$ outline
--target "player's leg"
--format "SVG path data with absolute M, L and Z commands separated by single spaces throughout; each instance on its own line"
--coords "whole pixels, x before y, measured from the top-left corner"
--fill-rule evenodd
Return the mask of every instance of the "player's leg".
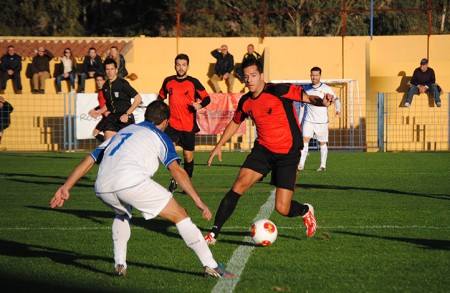
M 110 192 L 103 193 L 96 190 L 97 196 L 100 200 L 112 209 L 116 214 L 115 218 L 112 225 L 112 231 L 113 247 L 115 267 L 114 274 L 116 276 L 125 276 L 127 272 L 127 265 L 126 261 L 127 251 L 127 244 L 131 234 L 130 224 L 131 214 L 131 206 L 120 200 L 118 193 Z M 120 192 L 127 192 L 125 190 Z
M 233 186 L 223 198 L 217 210 L 213 226 L 210 231 L 205 237 L 205 238 L 210 246 L 214 244 L 219 234 L 221 229 L 225 223 L 230 217 L 234 211 L 241 196 L 256 182 L 270 172 L 270 165 L 267 161 L 267 149 L 256 143 L 251 153 L 247 157 L 241 168 L 237 178 Z
M 195 138 L 195 132 L 184 132 L 184 131 L 180 133 L 180 137 L 179 144 L 183 149 L 183 155 L 184 159 L 183 166 L 184 170 L 188 173 L 189 178 L 192 178 L 194 169 L 194 160 Z
M 328 147 L 327 145 L 329 132 L 328 127 L 328 123 L 324 124 L 316 124 L 315 127 L 315 131 L 314 129 L 318 142 L 319 140 L 320 154 L 320 165 L 317 171 L 324 171 L 326 170 L 326 166 L 328 151 Z
M 297 174 L 296 170 L 297 166 L 298 155 L 295 151 L 286 155 L 277 155 L 277 159 L 274 163 L 274 166 L 272 170 L 272 183 L 277 187 L 276 191 L 275 208 L 281 215 L 289 217 L 297 217 L 302 216 L 304 225 L 305 224 L 308 237 L 314 235 L 316 228 L 316 222 L 314 216 L 314 211 L 312 205 L 308 204 L 302 204 L 294 200 L 293 199 L 293 194 L 296 184 Z
M 309 150 L 309 144 L 311 137 L 303 137 L 303 139 L 304 145 L 302 151 L 301 149 L 301 154 L 300 161 L 298 165 L 298 170 L 300 171 L 304 170 L 304 168 L 308 154 Z

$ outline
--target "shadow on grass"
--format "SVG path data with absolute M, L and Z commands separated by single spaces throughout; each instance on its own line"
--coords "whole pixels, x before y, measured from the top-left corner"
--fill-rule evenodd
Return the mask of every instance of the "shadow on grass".
M 416 245 L 425 249 L 448 250 L 450 250 L 450 241 L 446 240 L 425 239 L 417 238 L 394 237 L 388 236 L 381 236 L 362 233 L 358 233 L 342 231 L 334 231 L 334 233 L 348 235 L 358 237 L 363 237 L 380 239 L 393 241 L 404 242 Z
M 83 210 L 67 209 L 63 208 L 59 209 L 51 209 L 50 207 L 34 206 L 26 206 L 27 208 L 51 212 L 53 213 L 58 212 L 56 213 L 68 214 L 73 215 L 81 219 L 86 219 L 98 224 L 104 224 L 107 222 L 104 220 L 108 220 L 108 225 L 110 225 L 115 215 L 113 211 L 101 211 Z M 143 228 L 167 236 L 181 239 L 181 236 L 177 233 L 168 230 L 175 225 L 169 221 L 157 218 L 149 220 L 148 221 L 141 217 L 133 216 L 130 222 L 131 226 L 135 226 Z
M 24 183 L 29 183 L 43 185 L 56 185 L 60 186 L 67 178 L 67 176 L 58 176 L 42 175 L 30 173 L 29 174 L 23 173 L 10 173 L 0 172 L 0 177 L 3 177 L 10 181 Z M 94 180 L 89 179 L 88 177 L 82 177 L 78 183 L 77 182 L 77 187 L 88 187 L 92 188 L 94 185 Z M 60 180 L 57 182 L 53 181 L 44 181 L 45 179 L 49 179 L 54 180 L 52 179 Z M 83 183 L 84 180 L 88 183 Z
M 373 188 L 359 187 L 350 187 L 333 185 L 329 185 L 301 184 L 297 183 L 295 187 L 305 189 L 309 189 L 340 190 L 351 190 L 372 191 L 384 193 L 388 193 L 396 195 L 414 196 L 430 198 L 437 199 L 446 200 L 450 200 L 450 194 L 424 194 L 420 193 L 408 192 L 398 190 L 390 189 Z
M 101 261 L 111 263 L 111 268 L 113 268 L 113 258 L 103 256 L 82 254 L 77 252 L 38 245 L 28 244 L 12 241 L 0 239 L 0 256 L 9 257 L 11 260 L 13 257 L 26 258 L 46 258 L 57 264 L 73 266 L 74 268 L 113 277 L 112 270 L 107 272 L 98 269 L 92 266 L 81 263 L 86 260 L 95 261 Z M 39 289 L 46 288 L 50 289 L 63 288 L 62 284 L 49 284 L 58 282 L 49 278 L 48 283 L 37 280 L 33 281 L 28 276 L 26 282 L 23 282 L 24 277 L 9 274 L 9 276 L 5 275 L 9 272 L 2 271 L 8 267 L 2 267 L 0 270 L 2 273 L 2 288 L 5 289 L 9 285 L 14 286 L 15 292 L 18 292 L 17 288 L 33 288 L 33 285 L 44 283 L 44 286 L 40 286 Z M 136 262 L 128 262 L 129 266 L 165 271 L 173 273 L 179 273 L 202 277 L 204 275 L 200 272 L 196 272 L 181 270 L 175 268 Z M 74 284 L 70 284 L 70 291 L 75 291 Z M 9 266 L 15 266 L 12 261 Z M 57 268 L 48 268 L 50 270 Z

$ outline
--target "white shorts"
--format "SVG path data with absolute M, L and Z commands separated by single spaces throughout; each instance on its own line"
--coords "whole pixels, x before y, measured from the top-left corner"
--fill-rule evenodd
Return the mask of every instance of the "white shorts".
M 315 135 L 317 140 L 320 142 L 328 142 L 328 134 L 329 136 L 328 127 L 328 123 L 313 123 L 306 121 L 305 120 L 302 124 L 302 129 L 303 137 L 307 137 L 311 138 Z
M 165 188 L 156 182 L 149 178 L 149 179 L 135 186 L 114 192 L 109 192 L 103 193 L 96 190 L 97 197 L 107 205 L 111 207 L 117 214 L 123 215 L 127 214 L 131 219 L 132 215 L 132 207 L 133 207 L 140 211 L 144 218 L 147 220 L 154 218 L 162 211 L 172 197 L 173 195 Z

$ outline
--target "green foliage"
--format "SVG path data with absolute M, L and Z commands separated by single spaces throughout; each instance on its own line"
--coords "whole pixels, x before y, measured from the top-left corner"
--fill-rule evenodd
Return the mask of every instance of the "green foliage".
M 235 292 L 446 292 L 450 286 L 450 228 L 449 224 L 450 194 L 449 167 L 450 153 L 362 153 L 330 152 L 327 172 L 315 172 L 320 160 L 319 152 L 311 151 L 305 170 L 299 174 L 294 200 L 314 204 L 318 228 L 316 235 L 307 240 L 301 219 L 283 217 L 274 211 L 270 217 L 279 229 L 278 239 L 272 246 L 265 248 L 255 247 L 236 282 Z M 3 291 L 22 292 L 37 290 L 45 292 L 210 292 L 219 280 L 202 278 L 201 265 L 192 251 L 186 246 L 173 225 L 158 218 L 146 222 L 136 210 L 132 222 L 132 235 L 128 245 L 128 275 L 120 280 L 110 276 L 113 266 L 111 231 L 113 212 L 96 198 L 93 187 L 97 168 L 92 169 L 72 190 L 70 198 L 61 209 L 50 210 L 49 203 L 52 195 L 86 154 L 40 153 L 16 153 L 4 152 L 0 154 L 1 217 L 0 236 L 0 270 Z M 233 215 L 224 227 L 216 245 L 211 248 L 215 258 L 227 265 L 236 249 L 253 245 L 246 238 L 250 225 L 274 187 L 268 184 L 270 175 L 262 181 L 256 184 L 241 198 Z M 214 161 L 210 168 L 205 163 L 209 154 L 197 152 L 193 182 L 202 198 L 214 214 L 222 198 L 232 185 L 247 153 L 223 153 L 223 162 Z M 213 223 L 202 220 L 200 212 L 186 195 L 176 192 L 175 199 L 185 208 L 204 234 Z M 164 185 L 169 183 L 169 172 L 161 167 L 154 179 Z
M 264 0 L 242 1 L 226 0 L 191 1 L 183 0 L 128 0 L 124 1 L 114 0 L 26 0 L 22 1 L 4 0 L 2 4 L 3 16 L 0 20 L 0 35 L 60 36 L 133 36 L 140 35 L 170 37 L 177 36 L 179 29 L 182 37 L 237 37 L 264 36 L 346 36 L 368 35 L 370 31 L 370 1 L 347 0 L 343 8 L 344 1 L 289 0 L 265 1 L 265 11 L 263 6 Z M 374 0 L 373 31 L 374 35 L 428 34 L 428 1 L 418 0 L 406 1 Z M 450 32 L 450 23 L 448 14 L 449 0 L 432 1 L 431 20 L 431 34 L 445 34 Z M 178 15 L 180 26 L 177 26 Z

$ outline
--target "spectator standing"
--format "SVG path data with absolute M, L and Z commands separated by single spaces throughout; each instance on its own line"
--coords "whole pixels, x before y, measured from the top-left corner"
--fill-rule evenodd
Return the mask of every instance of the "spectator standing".
M 440 94 L 436 83 L 436 79 L 434 70 L 428 66 L 428 59 L 424 58 L 420 61 L 420 66 L 414 70 L 413 75 L 410 82 L 411 85 L 408 92 L 408 96 L 405 103 L 405 107 L 410 107 L 412 103 L 413 97 L 415 94 L 419 94 L 427 92 L 432 94 L 434 98 L 437 107 L 441 107 Z
M 106 104 L 107 109 L 110 113 L 107 117 L 104 127 L 105 139 L 106 140 L 113 136 L 121 129 L 135 122 L 133 111 L 138 107 L 142 100 L 141 96 L 138 93 L 126 80 L 118 76 L 118 70 L 117 65 L 114 59 L 106 59 L 104 63 L 106 73 L 108 80 L 105 84 L 102 89 Z M 134 99 L 133 103 L 130 102 L 133 97 Z
M 298 170 L 303 171 L 309 149 L 309 143 L 314 134 L 319 142 L 320 152 L 320 166 L 316 171 L 325 171 L 327 159 L 328 149 L 327 145 L 329 133 L 328 124 L 329 121 L 328 116 L 328 108 L 324 107 L 319 107 L 311 104 L 303 103 L 304 111 L 302 122 L 302 128 L 304 145 L 301 154 L 301 158 L 298 166 Z M 335 97 L 336 116 L 340 116 L 340 102 L 331 88 L 320 81 L 321 77 L 321 68 L 317 67 L 313 67 L 310 71 L 311 84 L 303 87 L 304 91 L 309 95 L 313 95 L 322 98 L 325 94 L 329 94 Z
M 2 151 L 6 150 L 6 147 L 2 146 L 1 145 L 2 138 L 4 130 L 10 126 L 10 115 L 13 110 L 14 109 L 12 105 L 6 101 L 5 101 L 4 97 L 0 96 L 0 150 Z
M 37 51 L 37 55 L 33 59 L 31 64 L 32 68 L 31 67 L 32 79 L 32 89 L 33 93 L 37 93 L 44 94 L 45 92 L 45 80 L 51 78 L 50 69 L 50 61 L 54 56 L 51 52 L 47 50 L 42 46 L 40 46 Z
M 117 65 L 118 69 L 118 77 L 125 78 L 127 75 L 128 77 L 128 72 L 126 68 L 126 63 L 125 59 L 123 55 L 119 53 L 118 48 L 117 46 L 112 46 L 110 49 L 110 55 L 106 58 L 109 58 L 114 59 Z
M 175 144 L 177 144 L 183 148 L 184 164 L 184 169 L 191 179 L 193 174 L 194 166 L 195 134 L 200 130 L 196 121 L 196 111 L 206 106 L 210 103 L 210 98 L 203 85 L 195 78 L 187 75 L 189 68 L 189 57 L 185 54 L 178 54 L 175 59 L 175 67 L 176 75 L 170 76 L 164 79 L 158 98 L 164 101 L 168 96 L 171 116 L 170 114 L 169 126 L 165 131 Z M 177 187 L 176 181 L 172 178 L 171 182 L 168 189 L 172 193 Z
M 12 45 L 8 45 L 6 54 L 1 58 L 0 68 L 1 72 L 1 85 L 0 94 L 4 94 L 6 88 L 7 80 L 9 79 L 13 79 L 16 89 L 15 94 L 22 94 L 22 89 L 21 78 L 20 74 L 22 69 L 22 62 L 21 57 L 15 51 L 15 47 Z
M 94 78 L 98 74 L 104 74 L 103 65 L 102 61 L 100 57 L 96 52 L 96 48 L 92 47 L 89 50 L 88 55 L 86 55 L 83 62 L 80 77 L 79 90 L 80 94 L 85 92 L 85 83 L 86 79 Z
M 235 78 L 233 74 L 234 64 L 234 57 L 228 51 L 227 45 L 222 45 L 221 48 L 216 49 L 211 52 L 211 54 L 217 61 L 215 65 L 215 72 L 210 79 L 211 84 L 212 82 L 214 93 L 223 93 L 218 83 L 221 80 L 226 80 L 228 93 L 232 93 L 233 91 L 234 80 Z
M 70 93 L 75 93 L 75 82 L 77 71 L 77 63 L 75 57 L 74 57 L 70 48 L 64 48 L 64 55 L 61 59 L 61 63 L 58 64 L 55 69 L 56 84 L 57 88 L 57 93 L 60 94 L 62 93 L 61 86 L 61 80 L 69 80 L 71 88 Z

